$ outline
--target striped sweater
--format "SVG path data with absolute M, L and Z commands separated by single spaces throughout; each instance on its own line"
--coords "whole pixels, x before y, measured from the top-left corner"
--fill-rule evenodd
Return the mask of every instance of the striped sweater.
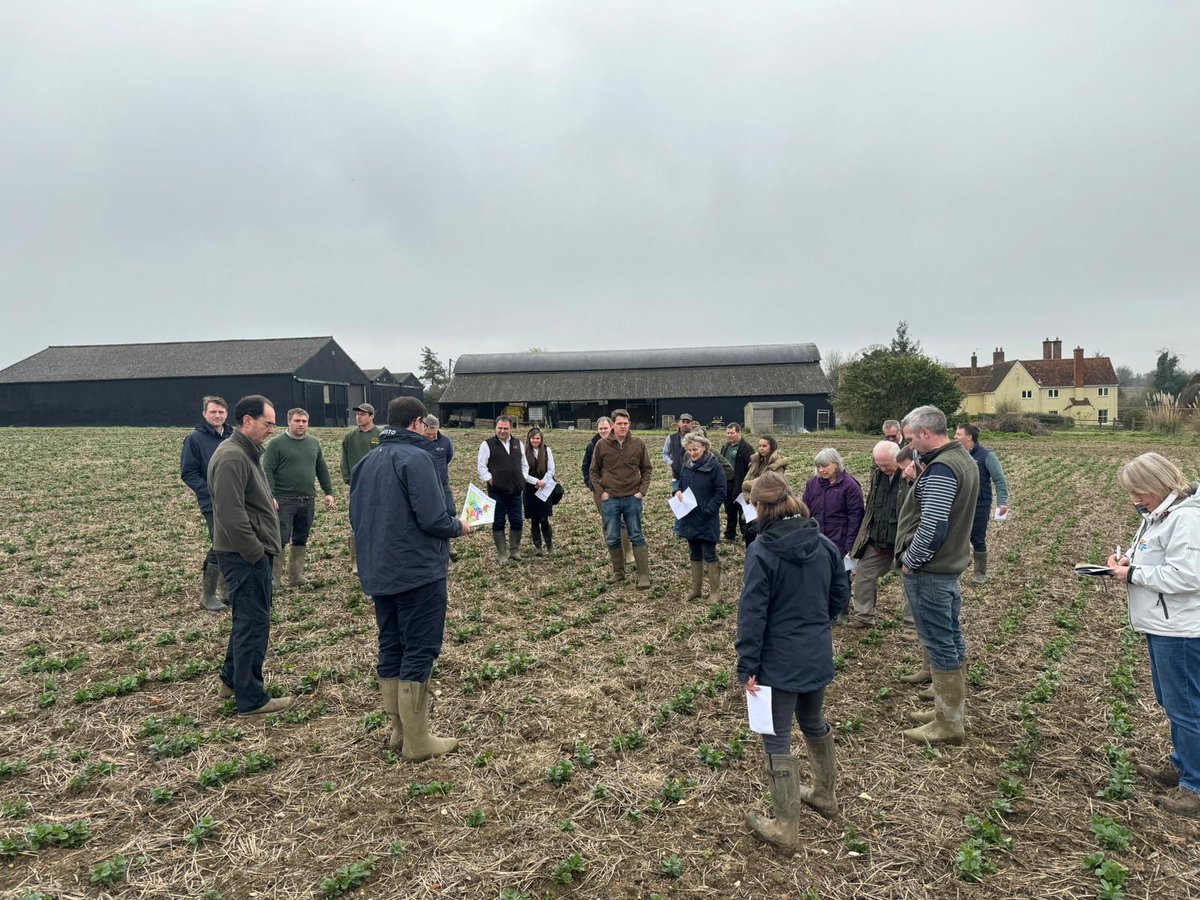
M 923 455 L 927 466 L 905 498 L 900 511 L 896 551 L 900 563 L 911 570 L 940 574 L 959 574 L 971 564 L 970 535 L 979 487 L 979 476 L 977 464 L 957 441 L 951 441 L 941 448 Z

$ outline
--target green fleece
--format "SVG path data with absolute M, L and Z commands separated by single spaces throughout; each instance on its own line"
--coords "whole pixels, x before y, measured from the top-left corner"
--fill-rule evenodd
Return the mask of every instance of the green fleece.
M 379 436 L 381 429 L 377 426 L 373 426 L 370 430 L 365 432 L 356 427 L 345 436 L 342 442 L 341 475 L 345 484 L 350 485 L 352 471 L 355 465 L 375 447 L 379 445 Z
M 310 434 L 298 440 L 286 432 L 278 435 L 267 444 L 263 459 L 263 467 L 274 496 L 314 496 L 313 484 L 314 476 L 318 480 L 325 495 L 331 495 L 333 491 L 330 475 L 324 459 L 319 441 Z

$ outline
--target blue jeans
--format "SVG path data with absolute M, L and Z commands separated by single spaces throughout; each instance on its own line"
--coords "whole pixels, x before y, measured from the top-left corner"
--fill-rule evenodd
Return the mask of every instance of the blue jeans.
M 1180 774 L 1180 786 L 1200 794 L 1200 638 L 1158 636 L 1146 634 L 1155 697 L 1169 719 L 1173 750 L 1170 761 Z
M 913 575 L 903 574 L 904 591 L 910 606 L 918 635 L 929 656 L 931 668 L 947 671 L 960 668 L 966 659 L 967 648 L 960 624 L 961 595 L 959 574 L 939 574 L 919 572 Z
M 775 735 L 762 735 L 765 751 L 770 754 L 786 755 L 790 753 L 791 721 L 794 714 L 803 735 L 812 738 L 822 737 L 830 731 L 823 715 L 823 702 L 825 687 L 812 691 L 799 693 L 784 691 L 776 688 L 772 688 L 772 715 Z
M 621 547 L 621 530 L 623 522 L 632 546 L 642 546 L 646 543 L 641 526 L 643 501 L 633 496 L 624 498 L 610 498 L 602 502 L 602 512 L 606 544 L 610 549 Z
M 272 556 L 264 555 L 257 563 L 249 564 L 239 553 L 221 552 L 217 554 L 220 570 L 226 582 L 232 614 L 232 625 L 220 678 L 235 693 L 237 711 L 247 712 L 257 709 L 270 700 L 263 683 L 262 666 L 268 646 L 272 597 Z
M 493 525 L 493 531 L 504 531 L 506 518 L 512 531 L 520 531 L 523 527 L 523 495 L 519 493 L 514 495 L 492 493 L 488 495 L 495 501 L 495 511 Z
M 428 680 L 442 647 L 447 606 L 447 581 L 442 579 L 401 593 L 373 597 L 379 634 L 378 675 L 381 679 L 397 679 L 424 683 Z

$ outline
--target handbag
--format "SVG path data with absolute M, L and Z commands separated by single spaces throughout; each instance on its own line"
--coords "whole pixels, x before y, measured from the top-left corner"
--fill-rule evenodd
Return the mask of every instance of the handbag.
M 561 483 L 556 483 L 548 498 L 548 503 L 552 506 L 557 505 L 562 499 L 565 494 L 565 491 Z

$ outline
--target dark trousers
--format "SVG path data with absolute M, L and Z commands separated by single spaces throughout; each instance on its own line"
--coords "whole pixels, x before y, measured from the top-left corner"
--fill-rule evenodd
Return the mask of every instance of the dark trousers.
M 804 736 L 814 738 L 823 737 L 830 730 L 823 717 L 823 701 L 825 689 L 823 687 L 813 691 L 796 693 L 772 688 L 772 713 L 775 735 L 762 735 L 766 753 L 786 755 L 790 752 L 791 720 L 794 715 Z
M 549 518 L 531 516 L 528 520 L 530 524 L 532 539 L 535 545 L 539 547 L 542 546 L 543 538 L 548 547 L 552 544 L 553 536 L 553 531 Z
M 428 680 L 442 647 L 447 606 L 447 581 L 443 579 L 400 593 L 373 597 L 378 631 L 379 652 L 377 666 L 378 677 L 382 679 L 397 679 L 424 683 Z
M 689 559 L 692 561 L 718 562 L 717 545 L 711 541 L 687 539 L 689 551 Z
M 278 498 L 278 514 L 280 529 L 281 544 L 286 547 L 289 543 L 299 547 L 306 545 L 314 518 L 315 508 L 315 496 L 284 496 Z
M 980 553 L 986 552 L 986 535 L 991 512 L 990 500 L 987 506 L 977 505 L 973 521 L 970 541 L 974 551 Z
M 742 515 L 741 508 L 735 499 L 728 499 L 723 502 L 727 520 L 724 536 L 731 539 L 736 537 L 738 533 Z M 737 495 L 733 492 L 732 485 L 729 486 L 729 494 L 736 497 Z
M 239 553 L 222 552 L 217 554 L 218 564 L 227 586 L 232 615 L 232 623 L 225 659 L 220 676 L 222 681 L 234 691 L 238 712 L 248 712 L 263 706 L 270 699 L 264 687 L 262 670 L 269 639 L 272 592 L 272 557 L 266 554 L 255 564 L 248 563 Z
M 523 527 L 523 494 L 519 493 L 511 495 L 495 492 L 488 495 L 495 501 L 495 512 L 493 524 L 493 531 L 504 531 L 506 518 L 512 531 L 520 531 Z
M 212 548 L 213 532 L 214 528 L 213 519 L 213 513 L 211 510 L 207 511 L 202 510 L 202 514 L 205 520 L 208 533 L 210 547 L 204 561 L 204 568 L 217 564 L 217 557 L 216 553 Z

